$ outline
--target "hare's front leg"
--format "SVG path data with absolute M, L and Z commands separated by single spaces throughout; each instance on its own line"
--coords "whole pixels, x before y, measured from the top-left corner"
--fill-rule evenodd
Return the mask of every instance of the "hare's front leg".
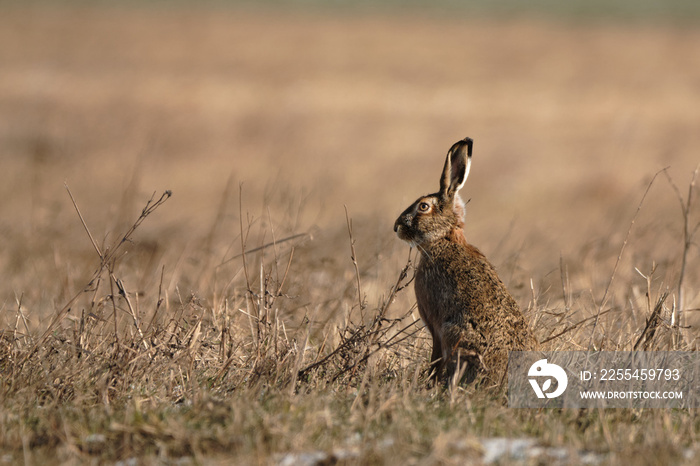
M 432 339 L 433 341 L 430 370 L 432 374 L 430 378 L 437 379 L 441 372 L 444 366 L 445 359 L 443 357 L 442 347 L 442 343 L 439 337 L 435 331 L 431 331 Z
M 417 284 L 416 290 L 418 310 L 422 320 L 430 333 L 432 338 L 432 351 L 430 368 L 431 378 L 436 379 L 440 374 L 444 366 L 445 360 L 443 356 L 442 346 L 442 339 L 440 333 L 441 329 L 437 326 L 434 325 L 434 319 L 430 318 L 433 315 L 426 312 L 430 307 L 425 305 L 425 300 L 421 299 L 424 295 L 418 287 Z M 419 276 L 416 283 L 420 283 Z
M 480 362 L 477 343 L 482 338 L 469 324 L 468 328 L 452 323 L 445 323 L 442 327 L 442 344 L 441 348 L 444 362 L 440 365 L 446 369 L 444 376 L 448 382 L 455 374 L 459 374 L 460 381 L 470 383 L 475 379 L 480 367 Z

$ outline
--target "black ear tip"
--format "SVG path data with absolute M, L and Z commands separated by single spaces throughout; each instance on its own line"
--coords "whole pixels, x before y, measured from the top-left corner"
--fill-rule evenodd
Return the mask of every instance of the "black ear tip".
M 473 139 L 469 137 L 465 137 L 461 142 L 463 142 L 467 144 L 468 154 L 470 157 L 472 153 L 473 142 Z
M 473 139 L 468 137 L 455 143 L 450 150 L 449 153 L 452 154 L 459 152 L 463 153 L 466 145 L 467 157 L 471 157 L 472 153 L 473 143 Z

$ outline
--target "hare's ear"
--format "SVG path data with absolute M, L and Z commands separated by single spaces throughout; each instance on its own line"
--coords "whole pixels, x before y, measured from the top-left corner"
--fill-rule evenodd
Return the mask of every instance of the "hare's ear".
M 459 141 L 452 146 L 448 152 L 440 182 L 440 195 L 443 201 L 452 202 L 456 193 L 462 188 L 468 176 L 470 169 L 473 141 L 470 137 L 463 140 Z

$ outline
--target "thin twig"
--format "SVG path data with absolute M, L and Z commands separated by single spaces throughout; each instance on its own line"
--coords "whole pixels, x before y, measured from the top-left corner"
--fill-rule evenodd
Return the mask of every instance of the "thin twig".
M 379 313 L 379 318 L 384 318 L 389 307 L 393 302 L 396 294 L 410 284 L 415 278 L 415 273 L 406 283 L 402 285 L 401 283 L 407 276 L 408 270 L 412 265 L 410 254 L 411 254 L 411 249 L 409 249 L 409 253 L 407 258 L 407 262 L 400 272 L 396 282 L 392 287 L 389 296 L 385 301 Z
M 113 311 L 114 334 L 115 344 L 115 348 L 119 347 L 118 323 L 118 316 L 115 296 L 114 289 L 114 280 L 109 279 L 110 289 L 110 299 L 112 303 Z
M 607 314 L 616 309 L 613 308 L 608 309 L 608 310 L 601 312 L 595 316 L 588 317 L 576 323 L 565 328 L 564 330 L 541 341 L 540 342 L 541 345 L 560 337 L 565 334 L 591 320 L 595 319 L 599 317 Z
M 619 264 L 628 241 L 633 227 L 642 207 L 646 197 L 650 190 L 657 176 L 669 167 L 666 167 L 655 174 L 649 183 L 642 197 L 635 213 L 633 217 L 617 258 L 609 281 L 606 287 L 605 291 L 598 308 L 594 323 L 592 327 L 588 345 L 588 349 L 590 350 L 592 346 L 600 315 L 607 302 L 609 292 L 614 281 Z
M 113 259 L 123 243 L 129 241 L 130 237 L 143 220 L 171 197 L 172 193 L 170 190 L 166 190 L 157 201 L 153 204 L 154 194 L 150 199 L 142 211 L 139 217 L 131 227 L 121 238 L 115 245 L 103 254 L 90 234 L 74 199 L 70 191 L 68 191 L 72 201 L 78 212 L 81 222 L 88 233 L 97 253 L 100 257 L 100 264 L 86 285 L 63 306 L 54 316 L 46 329 L 40 338 L 36 341 L 31 349 L 20 362 L 20 366 L 24 365 L 29 358 L 43 345 L 58 324 L 70 310 L 84 292 L 90 290 L 95 281 L 99 279 L 108 263 Z M 116 330 L 116 305 L 115 308 L 115 337 L 117 337 Z
M 299 233 L 284 238 L 282 239 L 267 243 L 255 248 L 246 250 L 229 258 L 229 259 L 224 260 L 216 266 L 217 269 L 230 262 L 247 254 L 256 252 L 261 251 L 271 246 L 277 245 L 299 238 L 305 237 L 312 238 L 312 235 L 309 233 Z
M 110 277 L 116 284 L 120 294 L 126 302 L 135 327 L 143 344 L 145 349 L 148 349 L 148 345 L 142 332 L 137 314 L 133 307 L 126 291 L 122 280 L 115 277 L 111 271 Z
M 93 246 L 101 260 L 105 260 L 102 252 L 93 237 L 88 227 L 68 186 L 66 181 L 64 184 L 72 203 L 87 234 Z
M 674 309 L 673 324 L 680 326 L 681 324 L 680 320 L 683 312 L 684 304 L 683 282 L 684 282 L 688 254 L 693 241 L 694 236 L 700 226 L 700 222 L 691 229 L 690 220 L 689 221 L 692 204 L 693 193 L 697 176 L 700 169 L 700 163 L 694 171 L 688 189 L 687 197 L 685 201 L 679 189 L 670 176 L 667 171 L 663 171 L 675 192 L 680 205 L 683 218 L 683 252 L 681 256 L 681 264 L 677 286 L 678 306 Z
M 172 196 L 172 191 L 166 190 L 156 202 L 152 202 L 155 197 L 155 191 L 147 203 L 138 218 L 130 228 L 122 237 L 118 244 L 111 249 L 115 249 L 125 242 L 129 241 L 129 238 L 145 219 L 149 215 Z M 110 255 L 114 256 L 114 250 Z
M 360 274 L 359 267 L 357 262 L 355 248 L 354 249 L 355 240 L 353 236 L 352 225 L 352 220 L 349 216 L 347 205 L 344 205 L 345 213 L 348 232 L 350 241 L 351 255 L 351 260 L 353 264 L 355 270 L 356 282 L 358 298 L 358 303 L 360 307 L 361 313 L 366 308 L 366 304 L 363 298 L 362 293 L 361 279 Z
M 247 289 L 252 295 L 251 283 L 250 281 L 246 257 L 246 250 L 247 234 L 244 235 L 242 198 L 243 192 L 243 186 L 242 182 L 239 186 L 239 223 L 240 229 L 241 251 L 240 257 L 242 257 L 242 260 L 246 282 Z M 250 229 L 250 221 L 248 227 L 248 233 Z
M 154 323 L 159 310 L 164 300 L 163 295 L 163 287 L 164 271 L 165 267 L 164 264 L 161 268 L 161 273 L 158 292 L 158 297 L 155 310 L 152 316 L 146 329 L 146 333 L 148 334 Z
M 22 321 L 26 332 L 24 339 L 26 344 L 26 335 L 29 335 L 30 333 L 28 326 L 27 320 L 22 309 L 22 305 L 24 293 L 23 292 L 17 300 L 17 318 L 14 329 L 13 334 L 13 338 L 16 342 L 17 329 L 20 317 Z
M 651 347 L 652 340 L 655 334 L 657 328 L 661 322 L 661 312 L 663 309 L 663 304 L 668 296 L 668 292 L 664 292 L 659 298 L 652 312 L 646 322 L 646 325 L 642 333 L 636 342 L 633 348 L 636 351 L 643 343 L 643 350 L 646 351 Z
M 372 355 L 381 349 L 392 346 L 398 343 L 387 344 L 397 336 L 392 337 L 384 344 L 378 341 L 384 336 L 402 319 L 393 319 L 391 325 L 383 327 L 383 323 L 387 321 L 384 316 L 395 297 L 397 292 L 405 288 L 406 284 L 400 284 L 406 278 L 408 269 L 411 265 L 410 254 L 407 263 L 402 269 L 396 282 L 392 287 L 389 296 L 384 302 L 384 304 L 369 326 L 362 324 L 353 330 L 348 338 L 344 338 L 342 334 L 340 336 L 342 341 L 331 353 L 322 358 L 317 360 L 298 371 L 297 377 L 301 378 L 310 371 L 323 365 L 344 350 L 349 348 L 358 343 L 369 340 L 365 354 L 351 365 L 344 368 L 334 375 L 332 380 L 336 380 L 343 374 L 351 370 L 368 359 Z M 400 334 L 413 325 L 415 325 L 415 321 L 396 334 Z M 369 350 L 369 347 L 376 345 L 378 346 L 373 350 Z

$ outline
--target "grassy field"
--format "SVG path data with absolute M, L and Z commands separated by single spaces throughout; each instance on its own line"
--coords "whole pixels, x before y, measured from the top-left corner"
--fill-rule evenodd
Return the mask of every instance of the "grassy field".
M 475 138 L 473 169 L 462 195 L 468 199 L 466 236 L 492 260 L 546 349 L 631 350 L 638 343 L 648 350 L 697 350 L 700 300 L 697 234 L 700 217 L 698 187 L 691 185 L 700 157 L 700 29 L 691 22 L 562 21 L 515 16 L 423 15 L 418 12 L 362 13 L 216 8 L 60 7 L 45 3 L 23 7 L 3 5 L 0 14 L 0 357 L 0 463 L 230 464 L 231 459 L 249 464 L 455 464 L 491 462 L 493 439 L 528 439 L 542 449 L 540 458 L 499 457 L 500 463 L 693 464 L 700 458 L 700 420 L 695 410 L 516 410 L 507 408 L 503 394 L 469 387 L 433 388 L 426 380 L 431 344 L 415 309 L 411 278 L 416 255 L 391 232 L 394 219 L 418 195 L 435 191 L 446 150 L 465 135 Z M 646 325 L 658 302 L 659 316 Z

